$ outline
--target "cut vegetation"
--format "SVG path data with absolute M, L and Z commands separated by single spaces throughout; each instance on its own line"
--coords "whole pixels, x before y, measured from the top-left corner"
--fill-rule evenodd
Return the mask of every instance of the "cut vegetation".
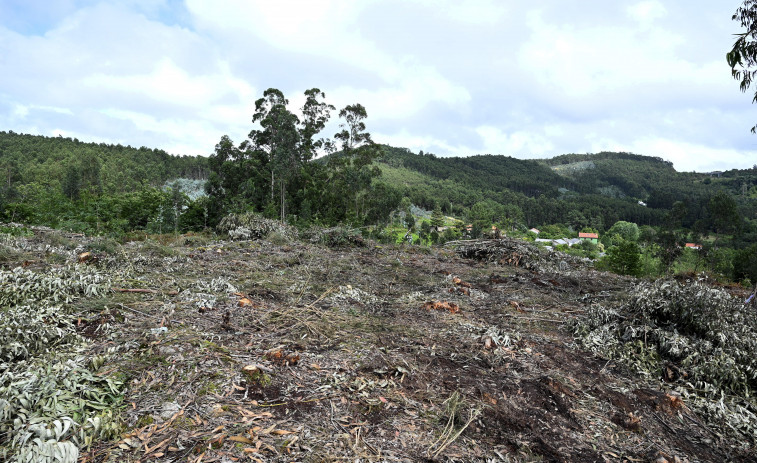
M 715 288 L 707 281 L 668 281 L 652 284 L 594 270 L 589 261 L 539 249 L 523 241 L 467 241 L 440 248 L 375 244 L 344 229 L 313 229 L 305 234 L 238 216 L 221 239 L 191 235 L 119 244 L 35 227 L 23 236 L 4 235 L 5 257 L 1 279 L 0 433 L 4 458 L 10 461 L 162 462 L 239 461 L 485 461 L 489 462 L 700 461 L 754 461 L 755 447 L 754 306 L 743 306 L 748 293 L 736 287 Z M 86 264 L 75 264 L 84 251 L 92 253 Z M 241 227 L 251 235 L 228 237 Z

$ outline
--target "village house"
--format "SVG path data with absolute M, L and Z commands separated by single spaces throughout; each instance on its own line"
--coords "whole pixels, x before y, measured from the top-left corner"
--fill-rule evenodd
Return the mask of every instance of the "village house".
M 699 250 L 703 247 L 702 246 L 701 244 L 691 243 L 685 243 L 685 248 L 690 248 L 695 250 Z
M 580 232 L 579 235 L 578 239 L 582 241 L 586 241 L 586 240 L 590 241 L 594 243 L 597 243 L 599 238 L 597 233 L 588 233 Z

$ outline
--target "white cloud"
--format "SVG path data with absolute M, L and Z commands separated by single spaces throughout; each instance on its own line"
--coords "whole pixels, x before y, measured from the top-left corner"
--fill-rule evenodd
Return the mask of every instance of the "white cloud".
M 244 81 L 230 74 L 227 63 L 220 62 L 214 67 L 215 73 L 202 75 L 191 75 L 185 70 L 179 67 L 170 58 L 163 58 L 156 63 L 152 72 L 144 74 L 119 75 L 96 73 L 82 79 L 82 84 L 93 90 L 114 90 L 123 94 L 138 94 L 149 99 L 183 107 L 206 108 L 215 104 L 225 96 L 229 94 L 233 95 L 235 100 L 251 100 L 255 95 L 254 90 Z
M 724 169 L 723 161 L 728 160 L 728 168 L 748 168 L 755 164 L 755 153 L 731 148 L 719 148 L 677 140 L 661 138 L 642 138 L 631 143 L 626 151 L 661 157 L 672 162 L 676 170 L 688 172 L 692 171 L 703 172 Z
M 432 68 L 421 66 L 407 66 L 407 77 L 403 79 L 396 85 L 383 86 L 377 89 L 371 89 L 351 87 L 340 87 L 329 93 L 339 107 L 356 102 L 361 102 L 368 110 L 370 116 L 382 119 L 405 119 L 414 115 L 428 104 L 434 102 L 440 102 L 455 107 L 460 107 L 466 104 L 471 100 L 471 96 L 466 89 L 453 85 Z
M 659 1 L 651 0 L 647 0 L 635 4 L 627 8 L 627 12 L 630 17 L 642 23 L 650 23 L 667 15 L 667 10 Z
M 402 118 L 414 113 L 432 101 L 454 105 L 470 101 L 470 95 L 464 87 L 446 78 L 433 66 L 412 55 L 394 56 L 383 52 L 378 44 L 366 39 L 360 32 L 361 13 L 374 1 L 353 2 L 332 0 L 316 1 L 288 0 L 272 2 L 266 1 L 229 0 L 210 4 L 196 0 L 188 0 L 188 7 L 198 21 L 198 25 L 230 40 L 243 40 L 245 36 L 262 40 L 279 49 L 300 54 L 304 53 L 340 63 L 348 72 L 365 71 L 379 77 L 381 84 L 364 86 L 365 82 L 359 82 L 328 91 L 329 96 L 336 96 L 338 100 L 345 98 L 344 104 L 354 103 L 355 99 L 346 99 L 351 96 L 356 97 L 375 114 L 385 118 Z M 491 2 L 478 2 L 483 7 Z
M 426 6 L 431 10 L 442 14 L 455 21 L 474 24 L 496 24 L 507 13 L 507 9 L 502 2 L 491 0 L 467 0 L 463 2 L 456 0 L 412 0 L 416 3 Z
M 196 155 L 209 155 L 219 139 L 214 128 L 202 120 L 188 120 L 176 118 L 166 118 L 160 119 L 148 114 L 130 111 L 126 111 L 113 108 L 108 108 L 101 111 L 104 115 L 114 119 L 125 121 L 141 132 L 161 135 L 165 141 L 165 145 L 161 147 L 169 152 Z
M 482 139 L 484 148 L 482 153 L 497 154 L 501 154 L 520 157 L 541 157 L 554 151 L 554 146 L 550 140 L 546 137 L 533 131 L 526 130 L 507 133 L 495 127 L 489 126 L 481 126 L 476 129 L 476 131 Z
M 473 150 L 469 147 L 462 145 L 453 145 L 444 140 L 428 135 L 421 135 L 412 133 L 404 129 L 394 133 L 388 133 L 378 132 L 374 134 L 374 139 L 391 146 L 407 148 L 414 152 L 421 151 L 435 153 L 456 153 L 459 155 L 478 154 L 478 150 Z

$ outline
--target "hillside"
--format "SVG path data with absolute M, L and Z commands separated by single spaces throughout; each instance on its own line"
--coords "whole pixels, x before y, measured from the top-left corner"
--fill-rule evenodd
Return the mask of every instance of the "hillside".
M 207 158 L 199 156 L 173 156 L 162 150 L 100 143 L 85 142 L 69 138 L 22 134 L 0 131 L 0 170 L 3 174 L 4 181 L 2 186 L 4 190 L 30 184 L 40 184 L 57 191 L 77 186 L 81 189 L 95 188 L 107 194 L 130 192 L 145 186 L 161 186 L 168 180 L 178 178 L 203 179 L 207 177 Z M 67 185 L 75 179 L 78 185 Z
M 301 169 L 289 184 L 288 212 L 301 222 L 312 220 L 328 224 L 350 221 L 358 226 L 383 222 L 404 198 L 428 211 L 440 206 L 443 212 L 472 222 L 472 208 L 493 212 L 492 223 L 506 219 L 524 229 L 559 223 L 577 230 L 589 227 L 603 232 L 620 220 L 659 227 L 666 224 L 676 202 L 675 225 L 702 234 L 719 232 L 711 200 L 723 192 L 734 198 L 739 216 L 752 221 L 757 215 L 757 169 L 732 170 L 713 175 L 676 172 L 669 163 L 657 158 L 625 153 L 569 154 L 550 159 L 526 160 L 490 155 L 442 158 L 429 154 L 415 154 L 406 149 L 383 146 L 376 164 L 384 174 L 370 182 L 372 168 L 358 175 L 343 167 L 327 167 L 324 158 Z M 281 207 L 270 204 L 268 160 L 257 155 L 242 163 L 222 162 L 211 169 L 209 163 L 214 158 L 172 156 L 161 150 L 81 142 L 81 140 L 0 132 L 0 219 L 65 228 L 88 233 L 120 233 L 148 229 L 152 232 L 201 230 L 216 223 L 225 213 L 250 208 L 273 217 Z M 757 228 L 745 221 L 737 238 L 740 248 L 757 234 Z M 200 198 L 207 177 L 215 178 L 210 198 Z M 184 179 L 169 192 L 167 181 Z M 369 178 L 363 192 L 356 187 Z
M 306 234 L 296 240 L 294 230 L 279 228 L 261 240 L 233 241 L 186 235 L 166 244 L 150 241 L 123 244 L 39 228 L 2 235 L 2 289 L 16 284 L 27 288 L 22 294 L 0 290 L 2 321 L 24 329 L 1 331 L 0 364 L 0 433 L 10 438 L 0 445 L 6 457 L 43 451 L 80 452 L 80 461 L 352 461 L 463 461 L 500 462 L 690 461 L 754 461 L 757 404 L 748 400 L 736 409 L 731 395 L 724 401 L 690 389 L 680 367 L 666 363 L 678 376 L 668 376 L 660 363 L 641 375 L 623 358 L 585 351 L 571 337 L 586 316 L 590 322 L 599 305 L 621 311 L 638 281 L 592 270 L 583 261 L 540 251 L 516 240 L 426 250 L 414 247 L 380 246 L 331 231 Z M 44 278 L 58 278 L 54 303 Z M 36 304 L 21 312 L 7 305 L 11 297 L 16 305 Z M 51 392 L 57 391 L 57 406 L 49 407 Z M 43 436 L 44 444 L 17 436 Z
M 583 223 L 603 230 L 620 219 L 644 225 L 661 225 L 675 202 L 679 201 L 687 207 L 681 224 L 690 229 L 698 220 L 706 220 L 708 202 L 718 191 L 724 191 L 738 200 L 742 217 L 756 217 L 757 210 L 757 169 L 731 170 L 716 176 L 699 173 L 676 172 L 671 163 L 658 158 L 627 153 L 567 154 L 549 159 L 522 160 L 504 156 L 438 157 L 428 154 L 415 154 L 406 149 L 384 146 L 384 156 L 380 161 L 386 182 L 396 187 L 415 204 L 430 209 L 439 204 L 446 211 L 461 214 L 476 203 L 489 199 L 501 204 L 515 204 L 522 210 L 527 226 L 573 222 L 577 214 L 584 219 Z

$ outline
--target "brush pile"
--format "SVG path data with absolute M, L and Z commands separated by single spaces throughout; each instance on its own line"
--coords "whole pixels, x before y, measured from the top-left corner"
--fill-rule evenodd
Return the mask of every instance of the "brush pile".
M 741 299 L 732 296 L 722 289 L 709 287 L 698 281 L 683 285 L 673 280 L 639 284 L 633 289 L 627 302 L 617 307 L 592 306 L 585 315 L 574 322 L 572 328 L 577 341 L 581 346 L 609 359 L 616 360 L 650 379 L 660 379 L 676 388 L 682 395 L 692 401 L 710 418 L 723 424 L 722 428 L 753 439 L 757 436 L 757 399 L 754 394 L 757 384 L 757 316 Z
M 278 221 L 266 218 L 257 214 L 251 213 L 243 213 L 241 214 L 230 214 L 223 218 L 217 227 L 219 233 L 227 235 L 233 240 L 254 240 L 266 238 L 270 233 L 276 233 L 291 240 L 296 238 L 297 232 L 295 228 Z
M 462 257 L 480 260 L 518 267 L 537 272 L 563 272 L 571 269 L 587 267 L 586 260 L 562 253 L 548 251 L 525 241 L 505 237 L 501 239 L 490 239 L 460 240 L 447 242 L 445 246 L 454 249 L 457 254 Z

